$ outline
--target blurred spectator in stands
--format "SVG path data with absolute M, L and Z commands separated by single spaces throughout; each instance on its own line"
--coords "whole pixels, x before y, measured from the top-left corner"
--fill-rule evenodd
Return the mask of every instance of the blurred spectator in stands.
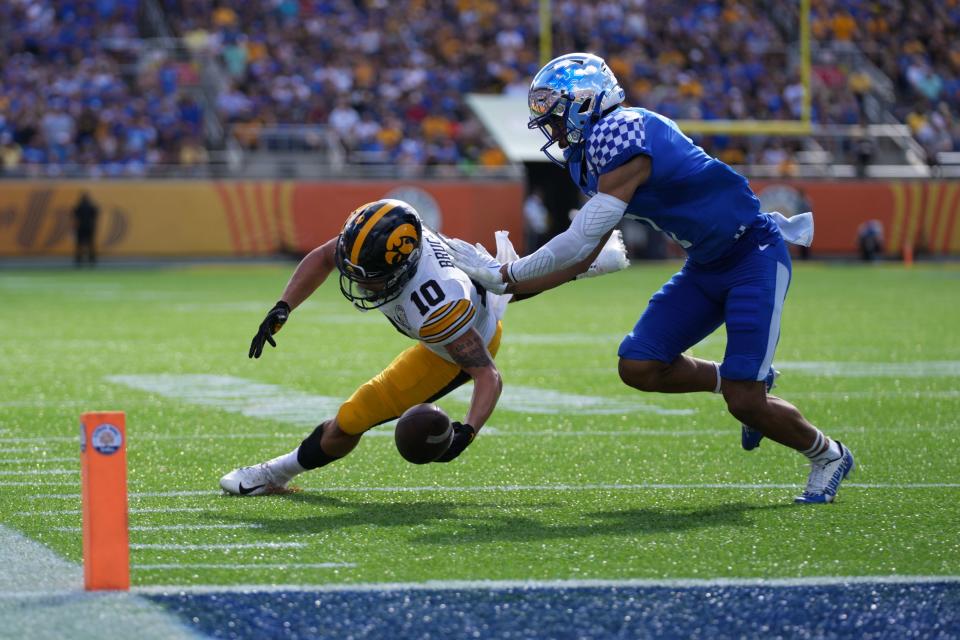
M 859 110 L 859 123 L 864 123 L 867 121 L 865 105 L 866 97 L 870 93 L 872 86 L 872 81 L 868 73 L 862 70 L 854 70 L 848 77 L 848 87 L 855 99 Z
M 883 233 L 883 224 L 878 220 L 872 219 L 863 223 L 858 227 L 857 234 L 857 245 L 862 260 L 867 261 L 873 261 L 882 255 L 884 242 Z
M 187 138 L 182 141 L 180 148 L 178 160 L 180 165 L 186 167 L 190 167 L 207 164 L 209 160 L 209 156 L 205 147 L 195 138 Z
M 16 25 L 0 42 L 3 131 L 12 133 L 29 166 L 56 173 L 60 165 L 101 166 L 103 172 L 139 171 L 159 162 L 175 162 L 185 136 L 203 140 L 201 104 L 181 98 L 185 88 L 199 84 L 199 64 L 218 59 L 230 84 L 215 100 L 217 112 L 245 148 L 257 148 L 260 128 L 276 124 L 331 123 L 349 153 L 412 166 L 443 160 L 463 165 L 483 164 L 488 143 L 473 134 L 476 122 L 463 97 L 471 92 L 523 94 L 538 65 L 536 42 L 539 27 L 535 1 L 500 3 L 484 0 L 390 2 L 379 0 L 158 0 L 166 19 L 193 59 L 177 60 L 137 39 L 139 0 L 0 0 L 0 27 Z M 649 107 L 675 118 L 798 118 L 804 90 L 792 65 L 796 3 L 696 0 L 681 5 L 645 0 L 610 2 L 558 0 L 554 3 L 554 52 L 588 50 L 605 56 L 634 104 Z M 938 2 L 815 0 L 812 11 L 812 31 L 820 52 L 814 64 L 813 120 L 819 123 L 868 123 L 865 107 L 872 92 L 883 93 L 865 72 L 850 63 L 862 52 L 896 84 L 895 116 L 905 122 L 916 97 L 928 100 L 919 116 L 948 141 L 932 143 L 925 128 L 926 148 L 960 149 L 960 11 L 956 0 Z M 762 161 L 767 143 L 752 140 L 740 146 L 707 147 L 711 153 L 743 153 L 745 165 Z M 939 124 L 933 106 L 944 102 Z M 371 139 L 372 126 L 367 117 L 382 129 Z
M 20 166 L 23 155 L 22 149 L 10 133 L 6 132 L 0 134 L 0 172 L 7 174 L 14 174 Z
M 853 148 L 855 160 L 856 174 L 858 178 L 866 178 L 868 174 L 868 168 L 872 163 L 875 151 L 872 138 L 867 135 L 862 134 L 854 139 L 854 143 Z
M 542 194 L 539 189 L 533 189 L 524 201 L 523 210 L 525 238 L 524 253 L 527 254 L 539 248 L 547 240 L 549 231 L 549 213 L 543 201 Z
M 96 259 L 95 239 L 97 218 L 100 210 L 90 197 L 89 193 L 83 192 L 72 212 L 73 216 L 75 236 L 75 264 L 79 269 L 86 260 L 91 267 L 95 265 Z

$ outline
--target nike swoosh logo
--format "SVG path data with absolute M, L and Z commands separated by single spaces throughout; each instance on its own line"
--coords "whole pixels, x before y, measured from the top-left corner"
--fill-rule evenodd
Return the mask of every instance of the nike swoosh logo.
M 265 486 L 264 484 L 258 485 L 251 487 L 244 487 L 241 481 L 238 488 L 241 495 L 247 495 L 256 490 Z
M 763 244 L 758 246 L 760 251 L 764 251 L 767 247 L 768 249 L 769 244 Z

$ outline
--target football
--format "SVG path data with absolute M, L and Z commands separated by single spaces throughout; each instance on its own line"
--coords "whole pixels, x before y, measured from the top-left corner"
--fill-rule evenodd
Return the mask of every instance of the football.
M 414 464 L 424 464 L 434 461 L 448 449 L 453 439 L 453 430 L 449 418 L 444 411 L 434 404 L 425 403 L 416 405 L 405 411 L 398 421 L 395 430 L 395 440 L 397 448 L 403 458 Z

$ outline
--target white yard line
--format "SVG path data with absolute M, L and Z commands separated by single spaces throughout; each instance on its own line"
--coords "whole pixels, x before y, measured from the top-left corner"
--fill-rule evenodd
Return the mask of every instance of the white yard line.
M 371 492 L 402 493 L 406 492 L 427 493 L 516 492 L 529 491 L 622 491 L 714 489 L 723 490 L 745 490 L 798 489 L 800 484 L 754 483 L 669 483 L 601 484 L 557 484 L 485 486 L 417 486 L 352 487 L 308 487 L 307 491 L 313 493 L 364 493 Z M 869 489 L 960 489 L 960 483 L 866 483 L 844 482 L 842 486 L 846 488 Z M 131 499 L 180 497 L 223 496 L 223 492 L 212 490 L 186 490 L 159 492 L 136 492 L 129 494 Z M 25 497 L 32 500 L 51 499 L 80 499 L 80 493 L 64 494 L 41 494 Z
M 890 378 L 953 377 L 960 376 L 960 360 L 942 360 L 937 361 L 872 362 L 852 361 L 781 361 L 773 363 L 776 368 L 786 372 L 800 372 L 810 375 L 828 377 L 865 378 L 869 377 L 882 378 Z
M 49 462 L 79 462 L 79 455 L 72 457 L 43 457 L 31 458 L 9 459 L 0 458 L 0 464 L 31 464 Z M 79 469 L 77 471 L 79 474 Z
M 949 399 L 960 398 L 960 390 L 919 390 L 913 391 L 909 390 L 893 391 L 821 391 L 785 390 L 783 396 L 789 398 L 832 399 L 864 399 L 874 401 L 882 399 Z M 772 395 L 779 395 L 776 389 Z
M 736 433 L 735 425 L 723 428 L 677 429 L 661 428 L 657 429 L 557 430 L 512 430 L 507 426 L 486 426 L 482 432 L 484 437 L 643 437 L 673 437 L 677 438 L 728 437 Z M 134 442 L 242 439 L 302 439 L 307 431 L 285 432 L 262 432 L 219 434 L 137 434 L 130 440 Z M 932 433 L 960 431 L 960 424 L 940 424 L 936 425 L 898 427 L 881 427 L 846 425 L 821 426 L 828 430 L 836 430 L 849 432 L 910 434 L 919 432 Z M 28 441 L 40 443 L 63 442 L 76 443 L 77 438 L 51 436 L 32 438 L 12 438 L 18 441 Z M 389 427 L 374 428 L 364 435 L 368 438 L 391 438 L 395 435 Z M 28 461 L 71 461 L 79 459 L 79 451 L 75 458 L 40 458 Z M 0 474 L 13 475 L 20 472 L 8 471 Z M 13 462 L 0 459 L 0 463 Z M 26 463 L 27 459 L 16 461 Z
M 213 544 L 187 544 L 165 543 L 134 543 L 130 544 L 130 550 L 152 550 L 191 551 L 214 550 L 253 549 L 302 548 L 308 546 L 306 543 L 298 542 L 261 542 L 257 543 L 235 543 Z
M 198 507 L 161 507 L 159 508 L 129 508 L 128 513 L 134 515 L 148 513 L 160 513 L 165 514 L 170 513 L 207 512 L 210 508 Z M 11 515 L 18 516 L 28 517 L 49 516 L 74 515 L 81 515 L 81 509 L 64 509 L 62 510 L 30 511 L 21 511 L 15 512 Z
M 508 426 L 485 426 L 482 432 L 484 437 L 643 437 L 674 437 L 678 438 L 717 437 L 728 437 L 737 432 L 732 422 L 727 428 L 676 429 L 663 428 L 653 429 L 637 429 L 539 430 L 513 430 Z M 241 439 L 302 439 L 307 431 L 285 432 L 266 431 L 261 432 L 222 434 L 136 434 L 131 442 Z M 828 430 L 870 433 L 898 433 L 907 435 L 919 432 L 932 433 L 960 431 L 960 424 L 938 424 L 934 425 L 896 427 L 882 427 L 847 425 L 822 426 Z M 38 443 L 63 442 L 76 443 L 77 438 L 52 436 L 32 438 L 12 438 L 19 441 L 34 441 Z M 391 438 L 395 435 L 389 427 L 380 427 L 367 432 L 365 438 Z M 79 460 L 79 451 L 75 458 L 39 458 L 30 461 L 68 461 Z M 8 471 L 0 474 L 13 475 L 20 472 Z M 0 464 L 14 461 L 0 460 Z M 25 459 L 16 462 L 29 462 Z
M 959 583 L 960 576 L 912 575 L 880 575 L 876 576 L 822 576 L 791 578 L 634 579 L 614 580 L 508 580 L 434 581 L 398 583 L 360 583 L 281 585 L 272 584 L 222 585 L 177 585 L 136 587 L 136 593 L 161 594 L 250 593 L 289 592 L 384 592 L 468 590 L 494 591 L 507 590 L 554 590 L 596 588 L 673 588 L 678 589 L 732 587 L 766 587 L 781 588 L 867 584 L 904 584 Z
M 79 477 L 80 472 L 79 468 L 75 469 L 37 469 L 15 470 L 4 470 L 0 471 L 0 476 L 22 476 L 45 475 L 78 475 Z
M 200 524 L 154 525 L 130 526 L 129 531 L 151 532 L 154 531 L 179 531 L 237 529 L 261 529 L 264 525 L 256 523 L 244 524 L 243 523 L 235 524 Z M 51 530 L 63 532 L 81 532 L 83 527 L 71 526 L 58 526 L 56 527 L 50 527 Z
M 247 564 L 227 563 L 223 564 L 203 563 L 179 564 L 135 564 L 131 566 L 131 570 L 170 570 L 193 569 L 233 570 L 281 570 L 304 569 L 352 568 L 357 566 L 357 563 L 329 562 L 323 563 L 261 563 Z
M 313 425 L 337 412 L 344 398 L 310 394 L 306 392 L 238 377 L 197 374 L 156 374 L 152 375 L 115 375 L 106 377 L 108 381 L 193 404 L 208 406 L 258 419 L 266 419 L 306 426 Z M 498 408 L 525 413 L 556 415 L 617 415 L 627 413 L 652 413 L 662 415 L 689 415 L 696 412 L 692 409 L 667 409 L 651 404 L 637 395 L 622 397 L 600 397 L 518 385 L 507 385 L 499 398 Z M 449 396 L 453 399 L 468 404 L 472 392 L 469 387 L 459 389 Z
M 82 591 L 82 568 L 65 560 L 46 547 L 29 539 L 17 532 L 0 525 L 0 605 L 1 635 L 6 638 L 62 638 L 99 640 L 107 636 L 143 640 L 159 640 L 201 637 L 184 625 L 176 615 L 168 613 L 161 607 L 138 595 L 129 593 L 90 593 Z
M 155 513 L 174 513 L 197 512 L 204 512 L 209 511 L 209 508 L 205 508 L 185 507 L 181 508 L 175 507 L 149 508 L 139 508 L 135 507 L 129 509 L 128 513 L 132 514 Z
M 0 487 L 38 487 L 42 486 L 49 487 L 76 487 L 79 483 L 79 472 L 77 472 L 77 479 L 73 482 L 54 482 L 32 481 L 0 481 Z M 29 498 L 31 496 L 24 496 Z

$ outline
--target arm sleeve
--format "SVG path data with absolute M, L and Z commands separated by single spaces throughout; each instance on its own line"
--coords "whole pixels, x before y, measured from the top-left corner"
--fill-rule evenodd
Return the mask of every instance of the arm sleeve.
M 604 235 L 615 227 L 622 217 L 628 204 L 608 194 L 598 193 L 589 200 L 575 217 L 568 229 L 555 237 L 535 252 L 509 264 L 508 270 L 511 281 L 516 282 L 533 279 L 570 266 L 584 259 L 597 247 Z

